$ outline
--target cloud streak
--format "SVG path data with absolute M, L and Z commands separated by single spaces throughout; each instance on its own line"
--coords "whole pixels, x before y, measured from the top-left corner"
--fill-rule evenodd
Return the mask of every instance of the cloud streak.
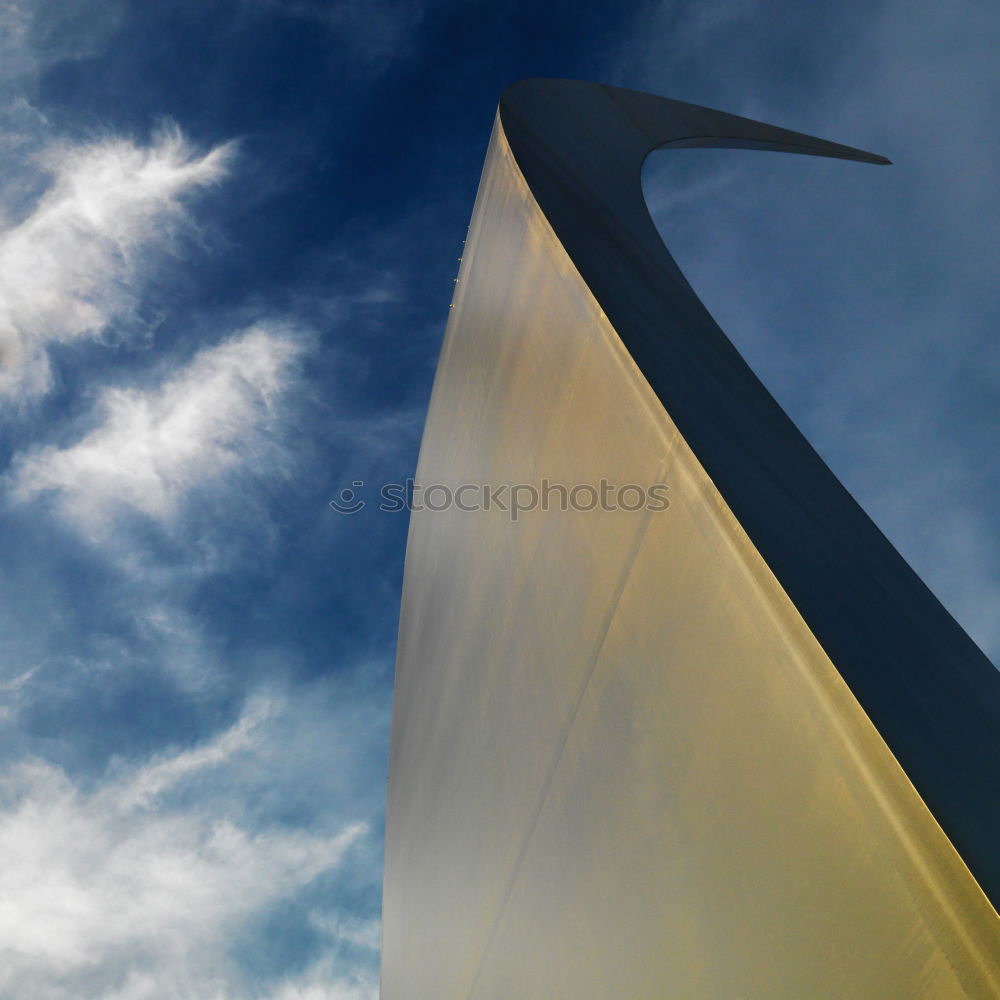
M 0 231 L 0 398 L 31 399 L 47 393 L 54 383 L 48 353 L 52 345 L 100 338 L 108 328 L 135 308 L 145 268 L 151 257 L 175 245 L 182 230 L 191 225 L 185 210 L 185 199 L 196 191 L 221 180 L 227 174 L 234 151 L 232 144 L 222 144 L 202 155 L 196 154 L 177 127 L 161 126 L 147 147 L 116 137 L 81 145 L 64 142 L 51 144 L 38 155 L 41 168 L 52 181 L 24 218 Z
M 0 774 L 0 847 L 6 860 L 0 875 L 0 996 L 42 995 L 55 998 L 95 995 L 133 1000 L 167 996 L 231 996 L 240 991 L 239 972 L 227 957 L 227 944 L 248 918 L 335 867 L 366 831 L 364 823 L 344 823 L 327 833 L 277 827 L 252 829 L 219 795 L 203 794 L 185 807 L 182 792 L 195 779 L 210 785 L 213 772 L 219 789 L 255 759 L 272 752 L 261 723 L 278 706 L 257 699 L 235 725 L 204 745 L 134 765 L 88 789 L 58 768 L 38 759 L 26 759 Z
M 127 507 L 159 522 L 171 521 L 188 493 L 251 460 L 267 465 L 280 464 L 280 447 L 270 439 L 278 423 L 278 400 L 292 376 L 294 363 L 303 349 L 300 341 L 284 328 L 259 324 L 201 352 L 161 384 L 148 389 L 114 388 L 103 390 L 98 403 L 99 423 L 87 435 L 68 447 L 44 446 L 21 456 L 14 465 L 12 493 L 22 503 L 48 492 L 55 494 L 60 515 L 90 538 L 104 537 L 116 513 Z

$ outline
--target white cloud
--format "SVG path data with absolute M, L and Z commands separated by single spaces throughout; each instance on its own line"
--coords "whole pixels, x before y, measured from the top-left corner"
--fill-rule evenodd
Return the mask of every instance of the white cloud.
M 374 920 L 360 920 L 356 918 L 346 918 L 341 915 L 335 918 L 327 914 L 314 914 L 312 918 L 313 925 L 328 935 L 334 940 L 354 945 L 378 952 L 381 944 L 381 924 Z
M 190 750 L 161 757 L 149 763 L 138 771 L 129 783 L 120 790 L 121 803 L 130 807 L 144 806 L 175 785 L 186 776 L 212 766 L 222 764 L 235 753 L 254 747 L 255 731 L 269 713 L 271 706 L 265 698 L 255 698 L 237 724 L 210 743 Z
M 51 144 L 37 156 L 52 182 L 24 218 L 0 231 L 0 396 L 24 399 L 44 394 L 53 383 L 46 349 L 53 344 L 101 337 L 112 323 L 134 309 L 147 255 L 170 246 L 187 220 L 183 196 L 225 177 L 233 146 L 226 144 L 197 156 L 176 127 L 166 125 L 145 148 L 125 139 L 109 138 L 80 146 L 66 142 Z
M 268 1000 L 377 1000 L 379 994 L 377 982 L 372 977 L 362 974 L 349 978 L 338 977 L 328 958 L 316 963 L 299 976 L 288 979 L 279 986 L 276 991 L 268 995 Z
M 227 946 L 249 917 L 339 864 L 348 848 L 366 832 L 363 823 L 343 824 L 332 834 L 283 829 L 254 831 L 226 808 L 225 795 L 203 797 L 183 808 L 171 804 L 170 794 L 197 776 L 203 782 L 215 770 L 217 784 L 223 789 L 231 772 L 275 751 L 268 736 L 258 728 L 274 706 L 258 700 L 235 726 L 200 748 L 157 758 L 87 788 L 71 780 L 63 771 L 38 759 L 23 761 L 0 776 L 0 938 L 0 998 L 43 996 L 56 1000 L 87 995 L 137 1000 L 172 997 L 231 997 L 241 990 L 240 972 L 227 956 Z M 326 993 L 318 969 L 299 982 L 289 981 L 276 996 L 368 996 L 328 984 L 337 982 L 336 969 L 325 969 Z
M 18 458 L 13 475 L 13 496 L 24 502 L 45 491 L 55 491 L 60 513 L 92 538 L 102 536 L 111 517 L 125 505 L 162 522 L 171 520 L 187 492 L 201 484 L 216 480 L 238 465 L 252 459 L 262 464 L 280 463 L 280 453 L 269 436 L 276 429 L 278 397 L 287 384 L 302 344 L 283 329 L 258 325 L 214 347 L 203 349 L 187 366 L 153 389 L 119 388 L 104 390 L 97 404 L 104 420 L 77 443 L 66 448 L 43 447 Z
M 20 0 L 7 0 L 0 7 L 0 83 L 23 74 L 29 73 L 35 69 L 36 61 L 27 40 L 32 18 L 31 5 Z
M 77 0 L 72 5 L 59 0 L 5 0 L 0 6 L 0 79 L 31 79 L 41 68 L 61 60 L 95 56 L 104 50 L 121 21 L 124 10 L 123 0 Z

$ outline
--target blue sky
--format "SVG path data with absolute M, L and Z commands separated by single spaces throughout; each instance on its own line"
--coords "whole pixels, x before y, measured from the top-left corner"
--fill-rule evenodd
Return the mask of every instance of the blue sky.
M 383 810 L 394 646 L 406 518 L 369 507 L 352 517 L 333 513 L 327 501 L 352 482 L 400 482 L 412 473 L 454 277 L 499 91 L 522 75 L 592 78 L 721 108 L 889 155 L 890 168 L 734 151 L 683 150 L 653 156 L 643 176 L 648 202 L 667 243 L 724 329 L 878 524 L 995 662 L 1000 658 L 997 264 L 1000 90 L 994 65 L 1000 10 L 986 3 L 931 0 L 829 4 L 727 0 L 617 4 L 269 0 L 9 1 L 0 8 L 0 744 L 0 998 L 351 1000 L 376 997 Z

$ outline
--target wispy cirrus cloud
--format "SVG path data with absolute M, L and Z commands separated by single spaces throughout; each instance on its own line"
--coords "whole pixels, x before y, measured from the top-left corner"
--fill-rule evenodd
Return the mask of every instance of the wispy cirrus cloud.
M 361 972 L 347 979 L 328 958 L 311 965 L 303 974 L 285 980 L 266 1000 L 375 1000 L 378 996 L 378 984 L 375 977 Z
M 0 8 L 0 79 L 29 77 L 46 65 L 62 59 L 82 58 L 98 54 L 108 44 L 121 20 L 125 7 L 125 0 L 80 0 L 72 5 L 56 0 L 6 0 Z
M 28 34 L 31 22 L 31 13 L 26 4 L 19 2 L 7 2 L 0 10 L 0 81 L 20 75 L 33 69 L 36 61 L 28 41 Z
M 135 310 L 147 266 L 163 251 L 175 245 L 183 228 L 191 226 L 184 204 L 189 195 L 226 177 L 234 152 L 233 144 L 222 144 L 203 154 L 196 153 L 176 126 L 165 124 L 145 147 L 127 139 L 108 137 L 89 143 L 51 142 L 32 155 L 51 182 L 25 215 L 0 231 L 0 397 L 28 399 L 43 395 L 53 385 L 48 353 L 51 345 L 101 337 L 111 324 Z
M 303 349 L 303 341 L 281 326 L 259 324 L 201 352 L 153 388 L 110 388 L 103 391 L 96 407 L 100 416 L 94 429 L 69 447 L 48 446 L 29 451 L 14 462 L 12 496 L 24 503 L 43 493 L 53 492 L 58 513 L 90 537 L 102 537 L 115 514 L 127 508 L 164 523 L 173 518 L 187 493 L 207 482 L 217 481 L 233 469 L 252 460 L 272 467 L 281 465 L 281 442 L 272 438 L 279 419 L 278 400 L 294 374 L 294 366 Z
M 247 985 L 227 949 L 248 920 L 337 866 L 367 832 L 366 823 L 350 819 L 303 829 L 263 822 L 247 813 L 247 803 L 226 794 L 231 782 L 260 786 L 255 767 L 273 767 L 281 753 L 271 721 L 287 728 L 287 705 L 258 696 L 234 725 L 200 746 L 118 766 L 90 788 L 40 758 L 23 760 L 0 773 L 0 846 L 6 859 L 0 878 L 0 996 L 44 995 L 54 1000 L 85 995 L 137 1000 L 169 996 L 231 997 L 247 995 Z M 314 996 L 311 975 L 278 980 L 278 996 Z M 335 974 L 346 984 L 350 968 L 341 961 Z M 291 753 L 310 750 L 292 737 Z M 314 980 L 327 987 L 336 976 Z

